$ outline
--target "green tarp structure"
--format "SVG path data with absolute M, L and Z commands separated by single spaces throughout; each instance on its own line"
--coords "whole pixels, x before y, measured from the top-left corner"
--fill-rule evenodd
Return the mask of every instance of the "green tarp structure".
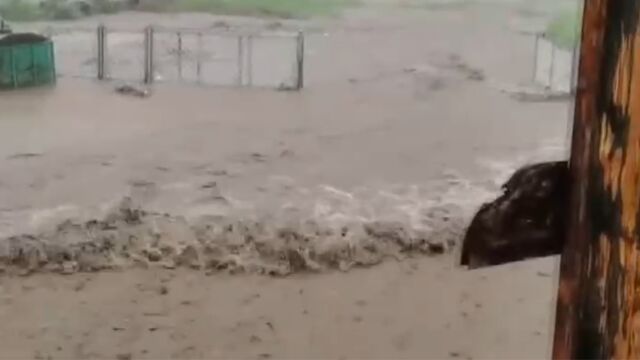
M 0 90 L 12 89 L 52 84 L 56 82 L 55 60 L 53 42 L 47 38 L 40 35 L 29 33 L 17 33 L 0 35 Z

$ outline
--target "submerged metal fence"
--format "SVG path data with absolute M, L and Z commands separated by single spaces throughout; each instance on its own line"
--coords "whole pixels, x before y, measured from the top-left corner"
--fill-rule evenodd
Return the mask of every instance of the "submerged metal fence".
M 579 53 L 579 44 L 570 49 L 560 47 L 555 44 L 542 33 L 536 33 L 534 36 L 534 56 L 532 73 L 532 79 L 534 83 L 544 86 L 554 91 L 570 93 L 574 94 L 576 89 L 577 81 Z
M 287 32 L 247 32 L 148 27 L 142 30 L 124 30 L 100 26 L 95 29 L 70 29 L 46 32 L 55 41 L 59 76 L 94 78 L 101 80 L 117 80 L 148 83 L 165 82 L 192 83 L 219 86 L 271 87 L 287 90 L 301 90 L 304 86 L 304 34 Z

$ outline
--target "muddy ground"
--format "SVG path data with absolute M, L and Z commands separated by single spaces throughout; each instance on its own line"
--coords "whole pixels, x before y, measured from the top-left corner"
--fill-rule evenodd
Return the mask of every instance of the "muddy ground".
M 549 352 L 556 279 L 556 259 L 546 259 L 475 272 L 457 268 L 457 247 L 464 224 L 481 202 L 491 197 L 512 170 L 527 162 L 565 157 L 570 101 L 526 102 L 516 100 L 506 89 L 520 89 L 532 79 L 533 43 L 526 30 L 544 23 L 545 12 L 524 12 L 520 2 L 465 3 L 461 6 L 424 6 L 397 2 L 366 4 L 335 19 L 312 20 L 301 25 L 314 30 L 307 38 L 307 88 L 300 93 L 171 85 L 156 86 L 148 99 L 115 94 L 114 84 L 62 79 L 55 88 L 23 91 L 0 95 L 0 249 L 2 257 L 15 260 L 0 278 L 0 358 L 542 358 Z M 205 24 L 220 20 L 212 16 L 123 14 L 91 21 Z M 144 209 L 143 219 L 117 218 L 123 199 L 128 199 L 126 209 Z M 228 223 L 243 225 L 228 237 Z M 224 18 L 229 22 L 252 23 L 246 19 Z M 365 249 L 367 261 L 354 261 Z M 264 274 L 289 276 L 275 279 Z

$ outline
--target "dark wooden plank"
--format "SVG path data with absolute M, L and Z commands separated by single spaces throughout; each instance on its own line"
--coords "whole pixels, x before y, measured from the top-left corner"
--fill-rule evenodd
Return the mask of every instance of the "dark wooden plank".
M 562 257 L 553 354 L 554 359 L 593 358 L 640 359 L 640 260 L 638 227 L 640 199 L 640 60 L 638 30 L 640 2 L 633 0 L 587 0 L 585 7 L 581 54 L 570 170 L 571 196 L 568 217 L 568 230 L 565 249 Z

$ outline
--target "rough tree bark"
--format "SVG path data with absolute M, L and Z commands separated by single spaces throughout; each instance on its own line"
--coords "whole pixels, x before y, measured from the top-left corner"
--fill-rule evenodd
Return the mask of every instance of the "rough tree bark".
M 583 34 L 570 168 L 571 197 L 568 218 L 568 231 L 562 260 L 553 354 L 554 359 L 587 358 L 640 359 L 640 89 L 640 36 L 638 32 L 638 20 L 640 13 L 640 0 L 585 0 Z

